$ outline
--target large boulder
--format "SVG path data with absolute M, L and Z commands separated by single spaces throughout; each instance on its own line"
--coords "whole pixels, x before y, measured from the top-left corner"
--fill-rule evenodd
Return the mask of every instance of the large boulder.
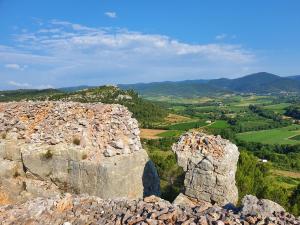
M 198 211 L 203 211 L 209 208 L 210 207 L 212 207 L 212 204 L 204 201 L 200 201 L 196 199 L 189 197 L 181 193 L 175 198 L 174 202 L 173 200 L 173 205 L 181 207 L 192 207 L 190 208 L 198 207 Z
M 234 204 L 237 203 L 238 197 L 238 192 L 235 181 L 235 175 L 237 168 L 237 164 L 239 153 L 237 146 L 219 136 L 208 135 L 198 132 L 188 132 L 181 136 L 178 142 L 172 146 L 172 150 L 175 152 L 179 166 L 183 168 L 186 173 L 184 182 L 185 192 L 184 194 L 190 197 L 205 201 L 213 204 L 216 203 L 220 205 L 225 205 L 230 203 Z
M 60 192 L 85 193 L 98 196 L 105 199 L 118 197 L 137 198 L 153 194 L 159 195 L 159 178 L 154 166 L 140 142 L 138 124 L 136 120 L 131 117 L 131 113 L 124 107 L 119 105 L 95 104 L 88 104 L 69 102 L 23 102 L 19 103 L 8 103 L 0 104 L 0 166 L 1 170 L 0 175 L 0 195 L 7 196 L 13 201 L 23 200 L 36 196 L 51 196 Z M 13 192 L 9 189 L 18 190 Z
M 241 213 L 244 217 L 249 215 L 253 216 L 258 215 L 265 217 L 270 217 L 274 216 L 274 213 L 286 212 L 284 208 L 278 204 L 270 200 L 264 199 L 258 199 L 257 197 L 250 195 L 246 195 L 242 200 L 242 208 Z

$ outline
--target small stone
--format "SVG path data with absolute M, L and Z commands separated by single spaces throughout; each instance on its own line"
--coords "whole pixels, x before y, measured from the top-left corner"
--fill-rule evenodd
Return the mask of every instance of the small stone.
M 152 196 L 145 197 L 144 200 L 145 202 L 150 203 L 155 203 L 160 201 L 161 199 L 158 197 L 154 195 L 150 195 Z
M 72 223 L 68 222 L 64 222 L 63 225 L 72 225 Z

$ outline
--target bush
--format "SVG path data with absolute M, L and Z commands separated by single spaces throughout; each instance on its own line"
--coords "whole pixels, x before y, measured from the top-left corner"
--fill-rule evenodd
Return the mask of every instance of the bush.
M 300 183 L 294 190 L 290 198 L 291 212 L 295 215 L 300 215 Z
M 7 133 L 3 132 L 1 135 L 2 140 L 3 139 L 6 139 L 7 135 Z
M 83 159 L 81 160 L 83 160 L 87 159 L 87 155 L 88 154 L 84 153 L 81 158 Z
M 51 159 L 53 156 L 52 150 L 50 149 L 49 149 L 44 153 L 43 157 L 46 159 Z
M 76 137 L 73 139 L 73 144 L 76 145 L 80 145 L 80 139 Z

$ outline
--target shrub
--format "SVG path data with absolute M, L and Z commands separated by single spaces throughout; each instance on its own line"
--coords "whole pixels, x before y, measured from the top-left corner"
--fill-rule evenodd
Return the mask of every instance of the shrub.
M 6 139 L 7 135 L 4 131 L 1 135 L 2 140 L 3 139 Z
M 17 171 L 16 170 L 13 176 L 15 178 L 20 176 L 20 173 Z
M 73 144 L 76 145 L 80 145 L 80 139 L 76 137 L 73 139 Z
M 87 158 L 87 154 L 85 152 L 82 156 L 82 160 L 88 159 Z
M 52 153 L 51 149 L 49 149 L 44 153 L 43 157 L 46 159 L 51 159 L 53 157 L 53 153 Z

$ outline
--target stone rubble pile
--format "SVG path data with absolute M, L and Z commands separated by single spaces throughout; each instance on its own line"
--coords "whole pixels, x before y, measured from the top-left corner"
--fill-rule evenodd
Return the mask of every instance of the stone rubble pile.
M 16 139 L 23 140 L 27 143 L 36 144 L 44 144 L 55 145 L 63 143 L 80 145 L 80 147 L 91 149 L 88 159 L 94 159 L 99 154 L 103 154 L 108 157 L 116 155 L 132 153 L 141 149 L 138 125 L 137 121 L 130 116 L 132 115 L 124 106 L 118 105 L 112 105 L 97 103 L 97 104 L 70 102 L 14 102 L 10 103 L 0 103 L 0 135 Z
M 220 205 L 225 205 L 230 203 L 237 204 L 238 196 L 238 191 L 235 182 L 235 175 L 237 168 L 237 164 L 239 156 L 239 152 L 237 146 L 219 136 L 208 135 L 200 132 L 187 132 L 181 136 L 178 142 L 172 146 L 172 150 L 176 154 L 178 165 L 182 167 L 186 173 L 184 182 L 185 192 L 184 194 L 189 197 L 194 198 L 200 201 L 205 201 L 212 204 L 216 203 Z
M 12 206 L 10 205 L 0 207 L 0 223 L 4 225 L 18 224 L 65 225 L 97 224 L 104 225 L 121 225 L 125 224 L 132 225 L 163 225 L 167 224 L 190 225 L 232 225 L 236 224 L 247 225 L 255 224 L 260 225 L 274 225 L 272 224 L 293 225 L 300 224 L 300 220 L 289 214 L 283 211 L 275 211 L 266 215 L 254 214 L 242 215 L 240 209 L 225 209 L 215 205 L 203 210 L 200 205 L 193 207 L 187 207 L 175 206 L 168 202 L 154 196 L 150 196 L 144 199 L 132 200 L 123 199 L 103 200 L 99 198 L 87 196 L 73 196 L 67 193 L 65 197 L 39 198 L 26 202 L 27 203 Z

